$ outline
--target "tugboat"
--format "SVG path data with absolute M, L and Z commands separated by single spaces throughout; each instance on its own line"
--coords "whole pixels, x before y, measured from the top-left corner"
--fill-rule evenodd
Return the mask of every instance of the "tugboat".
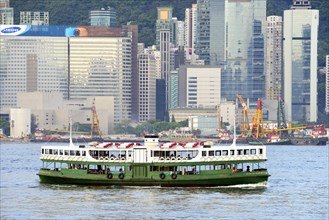
M 237 146 L 235 135 L 232 145 L 228 146 L 210 145 L 202 142 L 184 143 L 173 142 L 160 144 L 158 135 L 146 135 L 144 139 L 144 144 L 136 143 L 116 143 L 112 142 L 89 145 L 81 145 L 75 146 L 71 141 L 69 146 L 41 146 L 41 155 L 42 167 L 38 173 L 41 183 L 60 184 L 94 185 L 117 186 L 151 186 L 174 187 L 201 187 L 224 186 L 243 184 L 253 184 L 267 181 L 270 175 L 265 167 L 266 158 L 266 146 L 250 146 L 246 145 L 242 146 Z

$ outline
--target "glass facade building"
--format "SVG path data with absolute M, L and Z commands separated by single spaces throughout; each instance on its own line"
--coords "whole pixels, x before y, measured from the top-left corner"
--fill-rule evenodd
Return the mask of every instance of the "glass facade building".
M 197 41 L 195 51 L 200 59 L 204 59 L 206 64 L 221 66 L 223 68 L 222 75 L 222 97 L 228 100 L 236 100 L 236 94 L 240 94 L 252 101 L 257 101 L 257 99 L 265 97 L 265 41 L 266 19 L 266 0 L 220 0 L 197 0 L 198 16 L 198 24 Z
M 237 94 L 239 94 L 246 98 L 249 98 L 251 102 L 256 102 L 258 98 L 263 98 L 265 95 L 265 68 L 264 70 L 265 56 L 264 39 L 266 27 L 266 0 L 253 0 L 247 1 L 241 0 L 233 1 L 225 0 L 225 41 L 224 46 L 225 50 L 224 69 L 222 76 L 222 97 L 231 100 L 235 100 Z
M 284 97 L 287 116 L 287 120 L 294 121 L 317 121 L 317 38 L 319 19 L 319 11 L 312 9 L 308 1 L 295 1 L 291 9 L 292 10 L 284 10 L 284 38 L 283 42 L 284 50 Z
M 113 27 L 117 26 L 116 22 L 116 18 L 117 16 L 116 12 L 113 8 L 109 7 L 108 6 L 108 10 L 107 10 L 103 8 L 100 10 L 96 10 L 90 11 L 90 25 L 93 26 L 109 26 Z

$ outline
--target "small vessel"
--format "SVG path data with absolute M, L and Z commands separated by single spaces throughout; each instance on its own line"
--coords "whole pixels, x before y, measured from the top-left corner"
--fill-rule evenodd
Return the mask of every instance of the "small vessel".
M 136 143 L 116 143 L 112 142 L 104 143 L 95 143 L 91 145 L 75 145 L 71 142 L 69 146 L 41 146 L 41 155 L 42 167 L 38 173 L 41 183 L 62 184 L 93 185 L 118 186 L 152 186 L 175 187 L 201 187 L 224 186 L 242 184 L 250 184 L 266 182 L 270 176 L 264 164 L 267 160 L 266 153 L 266 146 L 251 146 L 247 145 L 241 146 L 237 145 L 234 138 L 232 145 L 228 146 L 211 145 L 211 143 L 193 142 L 184 144 L 175 142 L 165 143 L 160 144 L 158 135 L 146 135 L 144 139 L 144 144 Z
M 251 145 L 289 145 L 291 144 L 291 140 L 288 138 L 281 138 L 279 134 L 270 134 L 267 139 L 263 140 L 259 139 L 252 139 L 248 141 L 248 144 Z

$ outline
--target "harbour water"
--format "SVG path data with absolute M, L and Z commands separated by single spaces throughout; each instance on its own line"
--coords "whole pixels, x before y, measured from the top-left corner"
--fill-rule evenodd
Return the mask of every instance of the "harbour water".
M 248 185 L 231 187 L 201 188 L 171 188 L 149 187 L 87 187 L 64 185 L 54 185 L 40 184 L 36 174 L 41 165 L 40 156 L 40 144 L 32 143 L 1 143 L 0 147 L 1 167 L 0 179 L 1 183 L 0 206 L 0 220 L 25 219 L 258 219 L 302 219 L 325 220 L 329 218 L 329 205 L 328 178 L 329 161 L 328 146 L 268 146 L 267 151 L 268 160 L 267 167 L 271 176 L 267 184 Z

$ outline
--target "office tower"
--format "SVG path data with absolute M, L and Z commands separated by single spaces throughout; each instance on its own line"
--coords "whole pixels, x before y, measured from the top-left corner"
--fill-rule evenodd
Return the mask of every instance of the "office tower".
M 174 44 L 175 40 L 174 38 L 175 34 L 173 21 L 172 16 L 172 8 L 170 7 L 157 7 L 158 15 L 156 22 L 156 49 L 159 50 L 160 50 L 161 31 L 165 30 L 169 32 L 168 41 L 173 44 Z
M 72 37 L 70 40 L 70 95 L 69 94 L 70 99 L 79 99 L 91 96 L 115 96 L 115 114 L 114 122 L 117 123 L 123 120 L 127 120 L 131 119 L 131 37 Z
M 179 107 L 216 107 L 221 99 L 221 68 L 217 66 L 200 66 L 192 65 L 190 66 L 181 66 L 179 70 L 178 89 L 178 95 L 179 93 L 178 101 Z
M 284 11 L 283 49 L 284 71 L 284 98 L 287 116 L 287 121 L 317 121 L 317 40 L 319 20 L 319 11 L 311 8 L 310 2 L 308 1 L 294 0 L 291 9 Z
M 137 58 L 138 50 L 138 26 L 132 23 L 133 22 L 128 22 L 127 25 L 123 25 L 123 31 L 127 33 L 127 36 L 131 38 L 131 90 L 131 100 L 132 98 L 131 107 L 131 119 L 134 120 L 138 120 L 138 97 L 139 83 L 138 62 Z
M 16 107 L 16 97 L 18 92 L 32 92 L 36 91 L 45 92 L 60 92 L 63 94 L 63 98 L 68 98 L 68 51 L 69 53 L 68 39 L 64 37 L 41 36 L 1 36 L 0 41 L 0 94 L 1 98 L 0 105 L 2 109 L 8 109 L 12 107 Z
M 17 31 L 17 29 L 11 28 L 15 33 L 8 33 L 0 31 L 1 36 L 0 41 L 1 48 L 0 53 L 0 83 L 1 107 L 16 107 L 16 92 L 42 91 L 47 92 L 55 91 L 64 93 L 64 97 L 72 100 L 83 99 L 98 96 L 114 96 L 114 122 L 117 123 L 123 120 L 131 120 L 131 89 L 132 59 L 132 42 L 134 38 L 127 27 L 119 28 L 114 28 L 91 26 L 70 27 L 64 26 L 51 26 L 44 28 L 41 26 L 33 26 L 33 28 L 24 30 Z M 16 33 L 18 36 L 9 35 Z
M 195 44 L 196 40 L 197 30 L 197 4 L 192 4 L 192 8 L 187 8 L 185 11 L 185 38 L 184 45 L 186 53 L 186 58 L 191 60 L 190 55 L 191 57 L 194 53 Z
M 23 25 L 28 25 L 26 24 L 33 25 L 49 25 L 49 12 L 41 12 L 25 11 L 21 11 L 20 14 L 20 24 Z
M 184 22 L 182 21 L 177 21 L 176 24 L 176 43 L 175 47 L 183 47 L 184 45 L 184 33 L 185 31 L 184 26 Z
M 10 25 L 14 24 L 13 20 L 14 14 L 13 8 L 10 7 L 10 0 L 0 0 L 0 24 L 3 25 Z
M 178 69 L 171 71 L 169 81 L 170 79 L 169 88 L 170 92 L 169 103 L 169 109 L 178 107 L 178 95 L 179 97 L 178 90 Z
M 249 98 L 251 102 L 256 102 L 259 98 L 263 98 L 265 95 L 265 68 L 264 70 L 265 61 L 264 46 L 266 26 L 266 0 L 257 0 L 245 1 L 243 0 L 231 1 L 225 0 L 225 28 L 224 32 L 225 39 L 224 49 L 225 47 L 224 70 L 222 76 L 222 97 L 230 101 L 235 100 L 237 94 L 239 94 L 246 98 Z M 222 57 L 220 53 L 218 57 Z
M 325 107 L 326 106 L 325 110 L 328 114 L 329 112 L 329 55 L 327 55 L 326 58 L 326 66 L 325 70 L 326 76 L 326 103 Z
M 220 1 L 214 0 L 198 0 L 197 4 L 198 18 L 197 39 L 195 52 L 200 59 L 204 59 L 206 64 L 217 65 L 223 67 L 222 76 L 222 97 L 230 101 L 235 100 L 237 94 L 241 94 L 252 101 L 257 101 L 257 99 L 265 96 L 265 71 L 264 69 L 265 63 L 264 45 L 266 13 L 266 0 L 224 0 Z
M 167 116 L 168 114 L 166 108 L 166 83 L 164 79 L 156 79 L 156 120 L 159 121 L 163 121 L 168 120 Z
M 282 16 L 268 16 L 267 19 L 267 27 L 266 31 L 267 35 L 266 46 L 266 89 L 265 95 L 266 99 L 275 100 L 280 96 L 281 96 L 282 80 L 281 80 L 283 76 L 282 71 L 283 66 L 282 65 Z
M 139 100 L 138 107 L 139 107 L 138 112 L 138 122 L 145 122 L 151 120 L 156 120 L 156 61 L 153 53 L 148 53 L 148 51 L 143 52 L 145 53 L 139 54 L 138 59 L 139 79 L 138 102 Z
M 198 20 L 197 29 L 197 34 L 196 38 L 195 50 L 194 52 L 200 57 L 198 58 L 205 60 L 205 64 L 210 64 L 210 24 L 210 0 L 198 0 L 197 3 L 197 22 Z
M 116 18 L 117 16 L 116 12 L 113 7 L 108 7 L 108 9 L 102 8 L 100 10 L 96 10 L 90 11 L 90 25 L 93 26 L 109 26 L 113 27 L 117 26 Z

